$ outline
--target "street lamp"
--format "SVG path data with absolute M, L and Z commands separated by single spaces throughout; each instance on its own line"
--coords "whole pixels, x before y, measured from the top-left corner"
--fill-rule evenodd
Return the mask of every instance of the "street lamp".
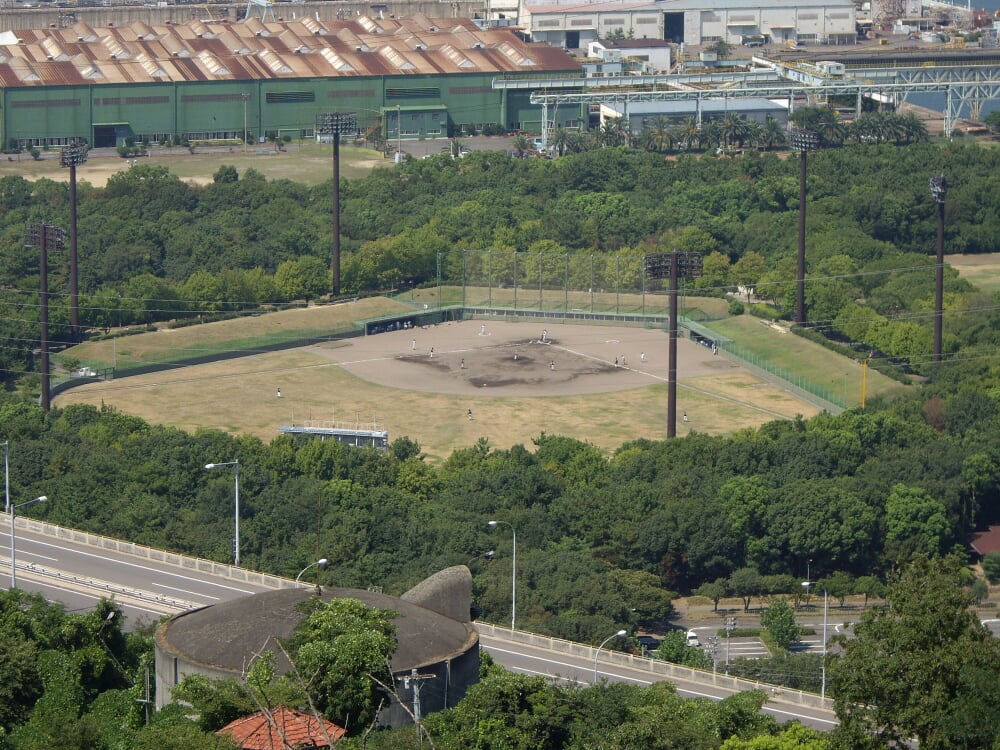
M 943 292 L 944 244 L 944 213 L 947 188 L 946 178 L 942 175 L 930 177 L 930 188 L 933 199 L 937 206 L 937 233 L 936 256 L 935 301 L 934 336 L 934 361 L 941 361 L 942 355 Z
M 822 648 L 821 679 L 821 699 L 825 699 L 826 677 L 827 634 L 828 602 L 828 592 L 826 586 L 823 586 L 824 596 L 824 608 L 823 625 Z M 801 584 L 808 591 L 810 586 L 814 584 L 810 581 L 806 581 Z
M 9 506 L 10 528 L 10 547 L 11 583 L 10 587 L 12 590 L 16 588 L 16 555 L 15 548 L 16 544 L 15 533 L 15 513 L 16 509 L 39 502 L 43 502 L 47 501 L 47 497 L 43 495 L 23 503 Z
M 229 466 L 233 466 L 235 478 L 235 509 L 234 513 L 235 523 L 235 534 L 233 542 L 233 546 L 234 566 L 240 567 L 240 556 L 239 511 L 239 462 L 237 458 L 236 460 L 228 462 L 210 463 L 205 465 L 205 470 L 211 470 L 218 467 Z
M 70 270 L 70 299 L 71 307 L 70 311 L 71 339 L 75 344 L 81 341 L 79 317 L 77 230 L 77 178 L 76 167 L 86 161 L 88 156 L 88 147 L 86 143 L 78 140 L 74 140 L 63 148 L 61 155 L 61 167 L 69 167 L 70 173 Z
M 4 465 L 5 487 L 5 512 L 9 512 L 10 506 L 9 471 L 9 441 L 4 441 L 2 445 L 4 449 Z
M 350 129 L 356 129 L 356 115 L 352 113 L 335 113 L 323 113 L 317 116 L 315 128 L 317 133 L 331 135 L 333 147 L 332 225 L 333 230 L 331 263 L 332 269 L 332 292 L 335 296 L 340 294 L 340 169 L 339 165 L 340 155 L 340 134 Z
M 594 670 L 594 683 L 596 684 L 598 677 L 598 661 L 600 650 L 611 640 L 617 637 L 621 637 L 627 634 L 626 630 L 622 629 L 607 638 L 599 645 L 595 651 Z
M 318 567 L 320 568 L 324 567 L 328 564 L 328 560 L 325 558 L 321 558 L 302 569 L 296 577 L 294 582 L 298 583 L 301 577 L 305 572 L 314 567 Z
M 487 524 L 492 527 L 499 525 L 504 525 L 509 527 L 512 532 L 512 602 L 511 625 L 511 630 L 514 631 L 516 622 L 516 574 L 517 570 L 516 563 L 516 531 L 511 523 L 502 521 L 491 520 Z
M 811 131 L 800 129 L 791 131 L 790 138 L 791 145 L 794 150 L 800 153 L 800 178 L 799 201 L 798 232 L 797 296 L 796 313 L 796 322 L 802 325 L 806 321 L 805 312 L 804 292 L 805 276 L 805 244 L 807 153 L 816 150 L 819 145 L 819 135 Z

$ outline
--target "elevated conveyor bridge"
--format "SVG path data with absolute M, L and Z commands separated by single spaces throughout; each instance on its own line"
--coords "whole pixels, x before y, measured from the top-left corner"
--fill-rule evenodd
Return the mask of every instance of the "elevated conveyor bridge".
M 971 58 L 963 60 L 951 57 L 939 60 L 934 58 L 878 63 L 870 59 L 858 64 L 842 59 L 843 74 L 829 74 L 816 61 L 777 59 L 754 57 L 748 70 L 689 74 L 612 77 L 537 79 L 496 78 L 492 85 L 497 89 L 531 89 L 531 103 L 543 105 L 543 122 L 549 123 L 549 106 L 612 103 L 625 104 L 627 113 L 628 103 L 679 100 L 700 101 L 723 98 L 788 98 L 790 109 L 797 100 L 812 104 L 825 102 L 831 96 L 854 98 L 860 115 L 862 98 L 903 102 L 913 93 L 937 93 L 945 95 L 944 128 L 948 134 L 962 115 L 978 120 L 986 101 L 1000 99 L 1000 59 Z

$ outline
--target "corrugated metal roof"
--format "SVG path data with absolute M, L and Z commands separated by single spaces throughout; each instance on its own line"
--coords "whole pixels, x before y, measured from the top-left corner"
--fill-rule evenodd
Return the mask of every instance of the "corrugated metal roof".
M 0 86 L 6 87 L 168 81 L 247 80 L 281 78 L 454 73 L 499 73 L 580 70 L 580 64 L 561 50 L 542 44 L 528 44 L 506 29 L 481 30 L 469 19 L 433 19 L 419 15 L 404 19 L 378 19 L 362 16 L 342 21 L 320 21 L 309 17 L 287 22 L 264 22 L 254 17 L 237 24 L 207 21 L 151 26 L 140 21 L 124 27 L 93 28 L 81 22 L 70 27 L 14 31 L 18 44 L 0 44 Z

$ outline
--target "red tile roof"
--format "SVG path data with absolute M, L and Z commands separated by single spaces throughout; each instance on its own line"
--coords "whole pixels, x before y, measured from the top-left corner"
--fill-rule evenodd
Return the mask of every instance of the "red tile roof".
M 985 555 L 991 552 L 1000 552 L 1000 526 L 990 526 L 985 532 L 976 532 L 972 534 L 970 545 L 975 552 L 980 555 Z
M 279 707 L 272 712 L 270 721 L 265 713 L 261 712 L 235 720 L 216 732 L 218 735 L 227 734 L 244 750 L 280 750 L 306 748 L 329 748 L 345 734 L 345 730 L 332 722 L 284 707 Z

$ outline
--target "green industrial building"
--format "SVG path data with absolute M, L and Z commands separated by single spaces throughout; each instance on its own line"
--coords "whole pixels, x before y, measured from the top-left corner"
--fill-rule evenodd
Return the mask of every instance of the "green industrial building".
M 0 142 L 8 147 L 59 146 L 80 138 L 95 147 L 181 141 L 242 142 L 244 131 L 252 141 L 313 137 L 318 116 L 335 112 L 355 114 L 356 136 L 385 141 L 442 138 L 491 130 L 541 132 L 542 109 L 530 103 L 531 89 L 495 89 L 495 78 L 539 79 L 584 75 L 579 64 L 559 48 L 523 42 L 514 32 L 502 29 L 483 30 L 468 20 L 433 20 L 422 16 L 406 19 L 357 18 L 324 22 L 307 18 L 269 23 L 252 17 L 241 23 L 199 22 L 152 27 L 141 22 L 125 27 L 93 28 L 86 25 L 0 33 Z M 552 125 L 573 130 L 587 126 L 581 108 L 564 108 Z

